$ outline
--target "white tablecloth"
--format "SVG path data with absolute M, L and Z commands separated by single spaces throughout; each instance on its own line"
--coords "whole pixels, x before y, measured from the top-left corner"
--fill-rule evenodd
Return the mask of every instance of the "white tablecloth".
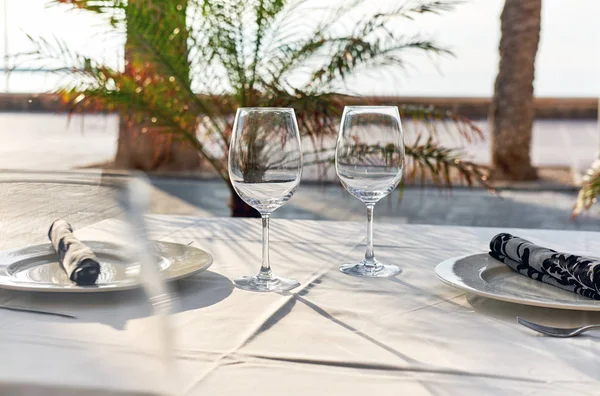
M 600 394 L 600 334 L 563 340 L 540 336 L 516 323 L 516 316 L 549 324 L 572 326 L 600 322 L 600 314 L 528 307 L 470 296 L 439 281 L 432 270 L 442 260 L 459 255 L 486 251 L 490 238 L 499 231 L 511 231 L 530 240 L 562 250 L 596 254 L 600 249 L 600 233 L 380 224 L 375 224 L 376 253 L 380 261 L 400 265 L 403 273 L 392 279 L 363 279 L 346 276 L 336 269 L 342 263 L 358 261 L 364 253 L 365 225 L 360 223 L 301 221 L 272 219 L 271 259 L 274 272 L 300 280 L 302 286 L 286 294 L 251 293 L 233 288 L 231 279 L 256 272 L 260 264 L 260 220 L 200 219 L 187 217 L 153 216 L 149 221 L 153 238 L 193 245 L 209 251 L 216 259 L 210 270 L 176 284 L 172 326 L 174 330 L 175 371 L 171 376 L 176 393 L 188 395 L 365 395 L 533 395 Z M 75 315 L 77 320 L 0 310 L 0 394 L 102 394 L 156 393 L 162 379 L 160 366 L 153 354 L 157 341 L 153 319 L 148 317 L 149 307 L 139 291 L 79 296 L 1 291 L 0 304 L 48 309 Z M 80 231 L 80 236 L 110 236 L 110 220 Z

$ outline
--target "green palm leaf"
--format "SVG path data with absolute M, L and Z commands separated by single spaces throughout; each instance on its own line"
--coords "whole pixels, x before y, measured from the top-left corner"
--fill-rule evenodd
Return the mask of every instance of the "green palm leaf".
M 223 153 L 227 151 L 232 124 L 231 112 L 238 106 L 279 106 L 295 108 L 303 137 L 311 143 L 310 162 L 325 169 L 332 163 L 332 151 L 340 115 L 344 104 L 352 100 L 343 87 L 346 80 L 365 71 L 385 70 L 391 73 L 402 72 L 410 53 L 450 54 L 448 50 L 425 38 L 401 35 L 396 28 L 398 20 L 415 18 L 421 14 L 447 12 L 458 2 L 437 0 L 407 1 L 392 9 L 378 11 L 353 23 L 349 30 L 337 22 L 351 19 L 352 12 L 367 2 L 358 0 L 333 8 L 314 9 L 308 0 L 166 0 L 159 2 L 147 0 L 54 0 L 54 4 L 67 3 L 74 8 L 86 9 L 106 17 L 112 29 L 127 34 L 134 56 L 123 70 L 116 70 L 96 61 L 72 52 L 63 43 L 31 38 L 37 45 L 36 58 L 57 65 L 57 72 L 70 76 L 60 92 L 74 110 L 97 106 L 116 111 L 137 125 L 162 131 L 170 136 L 186 141 L 206 159 L 224 179 L 229 178 Z M 436 137 L 442 130 L 460 136 L 467 142 L 482 137 L 479 129 L 467 119 L 429 107 L 404 105 L 399 108 L 404 121 L 414 120 L 427 138 L 418 139 L 407 146 L 409 174 L 449 186 L 457 176 L 469 185 L 475 181 L 488 186 L 483 168 L 462 159 L 462 153 L 442 147 Z M 321 15 L 320 20 L 299 15 Z

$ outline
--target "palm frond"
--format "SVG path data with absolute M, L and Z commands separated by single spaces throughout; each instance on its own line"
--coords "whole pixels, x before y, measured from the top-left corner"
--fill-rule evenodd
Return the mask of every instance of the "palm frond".
M 572 219 L 574 219 L 585 211 L 589 210 L 592 205 L 597 201 L 597 198 L 600 193 L 600 159 L 597 159 L 588 170 L 583 178 L 581 187 L 578 194 L 572 213 Z
M 368 68 L 373 69 L 381 67 L 404 68 L 406 62 L 400 53 L 409 50 L 425 51 L 439 54 L 445 53 L 449 54 L 450 52 L 438 46 L 432 41 L 416 39 L 404 39 L 396 37 L 388 37 L 372 41 L 367 41 L 359 37 L 346 37 L 329 40 L 339 43 L 330 59 L 321 67 L 314 71 L 309 85 L 322 84 L 329 87 L 331 83 L 345 79 L 358 70 Z
M 461 152 L 456 150 L 445 148 L 436 143 L 431 139 L 427 139 L 423 144 L 419 140 L 413 145 L 407 145 L 406 150 L 407 162 L 406 181 L 415 181 L 418 177 L 424 183 L 429 177 L 435 184 L 451 187 L 457 179 L 472 187 L 476 183 L 484 186 L 494 193 L 495 189 L 489 184 L 485 170 L 480 166 L 469 161 L 465 161 Z

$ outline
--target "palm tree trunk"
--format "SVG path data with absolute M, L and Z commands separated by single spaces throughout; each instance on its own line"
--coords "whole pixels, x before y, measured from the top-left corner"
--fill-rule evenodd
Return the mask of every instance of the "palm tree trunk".
M 230 200 L 229 204 L 231 212 L 231 217 L 254 217 L 258 218 L 261 217 L 260 213 L 255 209 L 250 206 L 243 201 L 236 192 L 230 182 L 229 184 L 230 196 Z
M 515 181 L 532 180 L 537 178 L 536 169 L 532 166 L 530 154 L 532 130 L 534 118 L 534 91 L 533 86 L 535 61 L 540 35 L 541 13 L 541 0 L 506 0 L 501 17 L 501 37 L 499 49 L 500 57 L 499 72 L 496 79 L 494 95 L 490 111 L 490 117 L 492 132 L 492 167 L 490 178 L 498 180 L 511 180 Z
M 119 124 L 119 132 L 115 162 L 116 167 L 122 169 L 134 169 L 144 171 L 177 172 L 192 172 L 200 168 L 200 157 L 197 151 L 186 142 L 178 141 L 160 131 L 147 126 L 139 125 L 135 122 L 122 115 Z
M 200 165 L 200 157 L 194 148 L 187 143 L 174 139 L 163 131 L 146 124 L 142 125 L 135 120 L 121 114 L 117 151 L 115 162 L 118 167 L 123 168 L 147 171 L 192 171 L 198 169 Z M 151 18 L 147 18 L 149 23 L 161 23 L 161 29 L 169 31 L 180 29 L 181 33 L 174 37 L 172 44 L 177 55 L 188 59 L 186 19 L 187 0 L 129 0 L 128 7 L 144 7 L 155 11 Z M 127 64 L 149 62 L 148 57 L 144 55 L 144 45 L 139 41 L 144 32 L 137 32 L 130 28 L 134 24 L 128 24 L 127 39 L 125 47 L 125 59 Z M 126 17 L 130 18 L 135 12 L 131 11 Z M 186 74 L 189 74 L 189 66 Z M 164 24 L 168 24 L 165 28 Z

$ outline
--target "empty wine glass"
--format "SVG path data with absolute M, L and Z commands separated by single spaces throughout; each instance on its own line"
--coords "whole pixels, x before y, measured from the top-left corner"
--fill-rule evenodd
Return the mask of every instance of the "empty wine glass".
M 395 265 L 382 264 L 375 257 L 373 246 L 373 211 L 376 203 L 391 192 L 399 183 L 403 175 L 404 147 L 400 116 L 397 107 L 387 106 L 346 106 L 343 113 L 336 148 L 335 161 L 337 173 L 344 188 L 354 196 L 366 204 L 367 210 L 367 250 L 364 258 L 360 263 L 345 264 L 340 267 L 340 271 L 353 276 L 376 277 L 387 277 L 397 275 L 401 270 Z
M 287 291 L 299 285 L 296 280 L 274 276 L 270 268 L 269 255 L 269 220 L 271 213 L 289 200 L 300 182 L 302 171 L 302 157 L 299 132 L 294 110 L 289 108 L 240 108 L 237 112 L 233 128 L 229 153 L 229 173 L 232 184 L 238 195 L 249 205 L 256 209 L 262 216 L 263 243 L 262 250 L 262 263 L 259 273 L 254 276 L 234 280 L 235 285 L 242 289 L 254 291 Z

